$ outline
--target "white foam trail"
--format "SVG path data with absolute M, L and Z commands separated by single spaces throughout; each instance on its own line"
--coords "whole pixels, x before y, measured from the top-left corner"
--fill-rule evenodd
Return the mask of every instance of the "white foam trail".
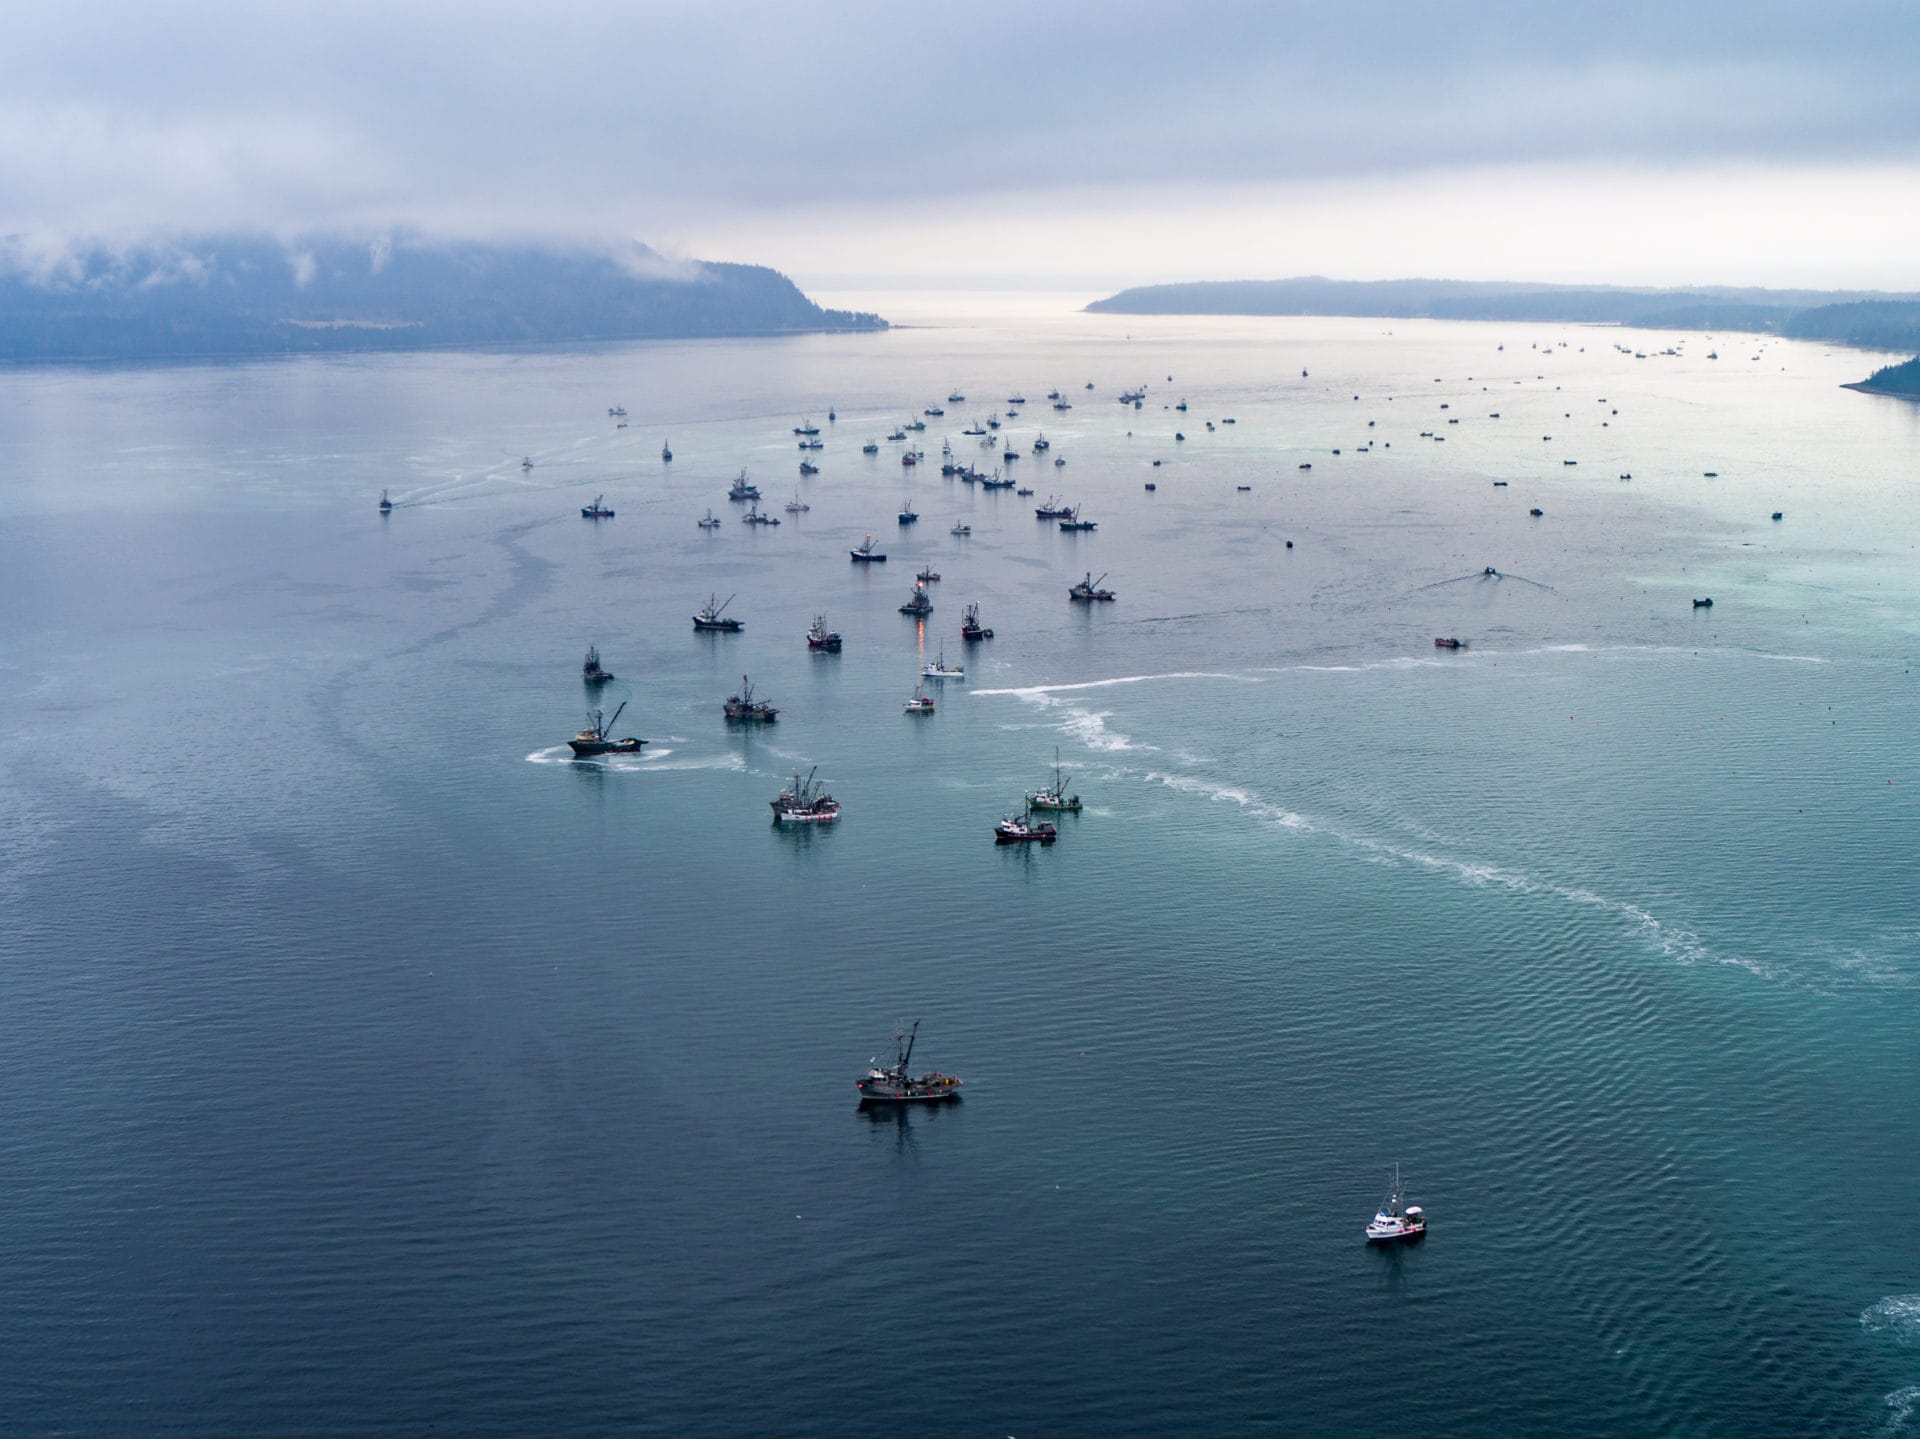
M 1860 1328 L 1868 1332 L 1886 1334 L 1904 1343 L 1920 1341 L 1920 1294 L 1886 1296 L 1862 1311 L 1859 1317 Z
M 1888 1412 L 1888 1418 L 1879 1432 L 1884 1435 L 1895 1435 L 1905 1432 L 1916 1405 L 1920 1400 L 1920 1386 L 1912 1386 L 1887 1394 L 1885 1401 Z
M 1091 681 L 1054 684 L 1042 684 L 1020 687 L 975 689 L 970 692 L 976 696 L 1011 696 L 1027 699 L 1050 694 L 1169 680 L 1212 679 L 1258 684 L 1257 679 L 1250 675 L 1213 672 L 1169 672 L 1165 673 L 1116 677 Z
M 1577 905 L 1603 911 L 1631 924 L 1656 951 L 1681 963 L 1732 963 L 1766 979 L 1776 977 L 1771 969 L 1752 960 L 1715 953 L 1692 932 L 1668 925 L 1640 905 L 1602 895 L 1585 888 L 1540 878 L 1501 865 L 1397 846 L 1278 806 L 1241 788 L 1179 773 L 1148 772 L 1139 777 L 1177 791 L 1234 804 L 1250 814 L 1283 828 L 1324 837 L 1355 849 L 1383 863 L 1409 865 L 1454 877 L 1473 886 L 1498 886 L 1516 893 L 1549 895 Z

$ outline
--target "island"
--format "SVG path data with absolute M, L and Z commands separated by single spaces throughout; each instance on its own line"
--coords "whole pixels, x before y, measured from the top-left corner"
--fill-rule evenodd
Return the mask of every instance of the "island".
M 1711 287 L 1673 289 L 1420 279 L 1348 281 L 1312 276 L 1278 280 L 1156 284 L 1124 290 L 1085 306 L 1088 312 L 1135 315 L 1330 316 L 1604 324 L 1628 327 L 1756 332 L 1890 350 L 1920 349 L 1920 297 L 1902 294 Z
M 124 244 L 91 243 L 44 255 L 18 239 L 0 241 L 0 362 L 140 362 L 262 355 L 496 347 L 677 338 L 872 331 L 888 328 L 878 315 L 821 308 L 784 275 L 762 265 L 671 260 L 636 242 L 601 245 L 515 244 L 384 235 L 371 240 L 285 240 L 244 234 Z
M 1874 372 L 1864 381 L 1847 384 L 1843 387 L 1863 393 L 1886 395 L 1920 400 L 1920 356 L 1905 362 L 1884 367 Z

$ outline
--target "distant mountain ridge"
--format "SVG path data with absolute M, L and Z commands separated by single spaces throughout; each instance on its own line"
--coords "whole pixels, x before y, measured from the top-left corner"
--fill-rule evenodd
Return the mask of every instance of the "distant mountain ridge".
M 1653 328 L 1743 330 L 1892 350 L 1920 349 L 1920 296 L 1879 292 L 1784 290 L 1726 287 L 1667 289 L 1434 280 L 1342 281 L 1315 276 L 1281 280 L 1176 283 L 1131 288 L 1087 305 L 1088 312 L 1125 314 L 1302 315 L 1601 323 Z
M 605 249 L 397 238 L 368 243 L 335 239 L 287 242 L 265 237 L 225 235 L 143 243 L 134 247 L 83 246 L 44 259 L 19 239 L 0 241 L 0 361 L 151 360 L 312 352 L 370 351 L 885 329 L 878 315 L 821 308 L 778 271 L 757 265 L 668 261 L 638 243 Z

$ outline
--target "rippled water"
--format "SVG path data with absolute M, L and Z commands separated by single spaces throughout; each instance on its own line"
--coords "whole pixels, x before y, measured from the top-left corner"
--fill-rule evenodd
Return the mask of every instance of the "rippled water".
M 0 1417 L 10 1432 L 215 1434 L 448 1432 L 1113 1433 L 1898 1433 L 1917 1427 L 1914 1008 L 1920 989 L 1917 411 L 1837 390 L 1868 358 L 1780 342 L 1582 329 L 1325 320 L 1173 320 L 1027 313 L 848 337 L 0 377 Z M 851 1083 L 899 1017 L 924 1019 L 918 1058 L 967 1077 L 967 1099 L 944 1112 L 862 1116 Z M 1017 391 L 1024 500 L 939 478 L 939 443 Z M 645 757 L 573 763 L 586 643 L 598 643 Z M 989 826 L 1049 774 L 1056 747 L 1087 807 L 1044 852 L 995 848 Z M 972 599 L 996 631 L 926 721 L 899 708 Z M 847 815 L 817 834 L 772 829 L 765 805 L 794 767 L 818 765 Z M 1396 1161 L 1434 1224 L 1421 1246 L 1382 1253 L 1359 1240 Z M 974 398 L 929 423 L 918 473 L 858 448 L 957 386 Z M 782 715 L 765 731 L 727 730 L 718 709 L 744 670 Z M 784 524 L 750 531 L 723 491 L 744 464 Z M 687 616 L 714 591 L 747 623 L 739 636 L 694 635 Z M 801 481 L 790 428 L 809 414 L 828 431 L 819 476 Z M 923 562 L 942 572 L 925 627 L 895 612 Z M 1030 513 L 1055 492 L 1101 528 L 1065 535 Z M 1064 587 L 1089 570 L 1120 592 L 1112 606 L 1071 606 Z M 843 655 L 809 655 L 801 637 L 816 611 L 847 636 Z M 866 570 L 845 555 L 870 530 L 891 560 Z M 618 518 L 595 526 L 577 508 L 604 491 Z

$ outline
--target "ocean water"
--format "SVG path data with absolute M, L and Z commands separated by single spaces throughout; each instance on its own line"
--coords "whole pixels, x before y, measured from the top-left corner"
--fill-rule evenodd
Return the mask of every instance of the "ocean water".
M 1896 1434 L 1920 1427 L 1916 1003 L 1920 1003 L 1919 408 L 1838 390 L 1876 358 L 1774 340 L 1557 326 L 1115 317 L 920 298 L 876 307 L 916 322 L 883 335 L 0 375 L 0 1424 L 16 1434 L 1061 1434 Z M 852 1083 L 898 1021 L 918 1019 L 918 1060 L 965 1076 L 966 1099 L 939 1112 L 861 1114 Z M 644 758 L 570 761 L 587 643 L 599 645 Z M 989 827 L 1048 776 L 1056 753 L 1088 805 L 1048 850 L 996 848 Z M 1021 498 L 940 478 L 939 453 L 1003 465 L 959 432 L 1018 392 Z M 789 773 L 816 766 L 847 811 L 831 830 L 783 833 L 766 807 Z M 1433 1225 L 1420 1245 L 1384 1253 L 1360 1239 L 1396 1162 Z M 900 708 L 940 647 L 970 671 L 923 721 Z M 744 672 L 782 712 L 774 727 L 728 730 L 719 709 Z M 859 447 L 932 404 L 918 470 Z M 782 525 L 750 530 L 724 489 L 745 466 Z M 747 624 L 737 636 L 693 634 L 688 616 L 713 593 Z M 791 428 L 809 415 L 826 431 L 819 476 L 801 480 Z M 942 573 L 924 626 L 896 612 L 922 562 Z M 1054 493 L 1100 523 L 1075 536 L 1031 516 Z M 1067 583 L 1105 573 L 1115 604 L 1070 605 Z M 847 636 L 838 657 L 803 647 L 816 612 Z M 957 624 L 973 599 L 996 638 L 963 649 Z M 890 561 L 860 569 L 846 551 L 871 531 Z

